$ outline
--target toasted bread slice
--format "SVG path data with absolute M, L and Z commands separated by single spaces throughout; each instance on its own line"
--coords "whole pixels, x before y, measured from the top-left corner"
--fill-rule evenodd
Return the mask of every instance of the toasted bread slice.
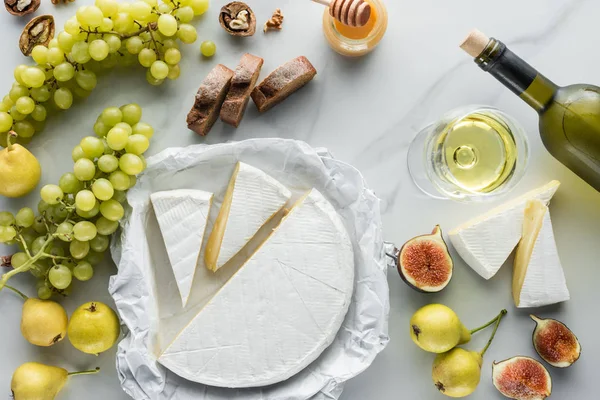
M 222 64 L 218 64 L 207 76 L 203 81 L 196 95 L 194 105 L 187 117 L 188 128 L 201 135 L 205 136 L 210 130 L 219 116 L 219 112 L 231 85 L 234 72 Z
M 257 107 L 261 113 L 270 109 L 284 100 L 292 94 L 312 80 L 317 73 L 316 70 L 306 57 L 300 56 L 279 67 L 263 80 L 252 92 L 251 96 Z
M 244 115 L 252 90 L 256 84 L 264 61 L 262 58 L 246 53 L 241 59 L 235 71 L 229 91 L 221 109 L 220 116 L 222 121 L 236 127 L 238 127 Z

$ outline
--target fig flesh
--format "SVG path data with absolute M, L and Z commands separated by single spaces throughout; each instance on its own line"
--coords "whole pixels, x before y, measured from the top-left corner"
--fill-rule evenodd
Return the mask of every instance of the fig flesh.
M 544 366 L 538 361 L 528 357 L 518 356 L 497 363 L 494 362 L 492 368 L 493 383 L 497 390 L 505 396 L 511 399 L 518 400 L 541 400 L 545 399 L 551 395 L 552 387 L 551 376 Z
M 442 232 L 440 226 L 436 226 L 431 234 L 419 236 L 412 239 L 405 243 L 401 250 L 397 260 L 397 265 L 400 276 L 410 287 L 420 292 L 427 293 L 437 293 L 444 289 L 449 283 L 453 274 L 453 261 L 449 253 L 448 248 L 442 236 Z
M 568 327 L 559 321 L 552 319 L 542 319 L 530 314 L 530 316 L 536 323 L 536 327 L 533 334 L 533 343 L 536 351 L 541 358 L 553 367 L 560 368 L 565 368 L 569 367 L 579 359 L 581 354 L 581 347 L 578 339 Z

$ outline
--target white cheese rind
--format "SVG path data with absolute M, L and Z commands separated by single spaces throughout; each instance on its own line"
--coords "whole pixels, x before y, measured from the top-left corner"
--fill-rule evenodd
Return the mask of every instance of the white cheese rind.
M 534 246 L 523 285 L 521 290 L 518 308 L 522 308 L 541 307 L 570 300 L 570 295 L 559 256 L 551 221 L 550 214 L 547 212 L 544 217 L 543 224 Z
M 481 276 L 486 279 L 492 278 L 506 261 L 518 243 L 521 237 L 525 206 L 528 200 L 538 199 L 548 205 L 560 185 L 559 181 L 552 181 L 546 185 L 523 195 L 488 212 L 462 225 L 448 234 L 453 246 L 466 263 Z
M 262 246 L 198 314 L 159 358 L 160 363 L 178 375 L 188 380 L 214 386 L 239 388 L 266 386 L 290 378 L 311 363 L 333 342 L 347 312 L 353 291 L 354 277 L 354 262 L 353 247 L 343 223 L 331 204 L 318 191 L 313 190 L 301 203 L 295 206 Z
M 291 192 L 279 182 L 262 171 L 245 163 L 240 163 L 239 170 L 234 188 L 231 206 L 217 261 L 217 270 L 225 264 L 240 251 L 265 223 L 284 207 L 291 197 Z
M 212 200 L 214 194 L 198 190 L 175 190 L 152 193 L 151 199 L 173 271 L 181 297 L 183 307 L 185 307 L 189 297 L 201 248 L 205 233 Z

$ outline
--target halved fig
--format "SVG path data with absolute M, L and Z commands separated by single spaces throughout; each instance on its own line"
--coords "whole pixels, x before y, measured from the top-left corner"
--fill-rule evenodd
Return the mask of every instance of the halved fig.
M 553 319 L 543 319 L 539 318 L 534 315 L 529 315 L 536 323 L 536 327 L 533 333 L 533 343 L 536 351 L 542 359 L 552 366 L 558 368 L 565 368 L 569 367 L 579 359 L 581 354 L 581 347 L 578 339 L 570 329 L 565 324 Z
M 412 239 L 405 243 L 401 250 L 397 261 L 399 274 L 406 283 L 412 288 L 420 292 L 429 293 L 437 293 L 444 289 L 449 283 L 452 277 L 453 271 L 453 261 L 449 253 L 448 248 L 443 238 L 441 229 L 438 224 L 431 234 L 419 236 Z
M 552 383 L 550 374 L 542 364 L 536 360 L 528 357 L 518 356 L 497 363 L 493 363 L 492 369 L 493 383 L 497 390 L 505 396 L 511 399 L 520 400 L 541 400 L 545 399 L 551 395 L 552 387 Z

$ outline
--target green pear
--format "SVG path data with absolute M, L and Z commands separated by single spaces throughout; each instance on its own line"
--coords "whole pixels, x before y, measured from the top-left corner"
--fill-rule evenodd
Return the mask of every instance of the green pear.
M 16 369 L 12 377 L 11 386 L 12 393 L 15 400 L 53 400 L 62 389 L 70 376 L 75 375 L 97 373 L 100 369 L 70 373 L 65 369 L 34 362 L 29 362 L 22 365 Z
M 434 353 L 442 353 L 446 352 L 460 344 L 468 343 L 471 339 L 471 332 L 463 325 L 455 312 L 448 307 L 440 304 L 430 304 L 419 309 L 412 317 L 410 321 L 410 334 L 413 342 L 423 350 Z
M 28 298 L 25 303 L 22 310 L 21 331 L 23 336 L 32 344 L 46 347 L 54 345 L 65 338 L 67 331 L 68 318 L 65 309 L 59 304 L 53 301 Z

